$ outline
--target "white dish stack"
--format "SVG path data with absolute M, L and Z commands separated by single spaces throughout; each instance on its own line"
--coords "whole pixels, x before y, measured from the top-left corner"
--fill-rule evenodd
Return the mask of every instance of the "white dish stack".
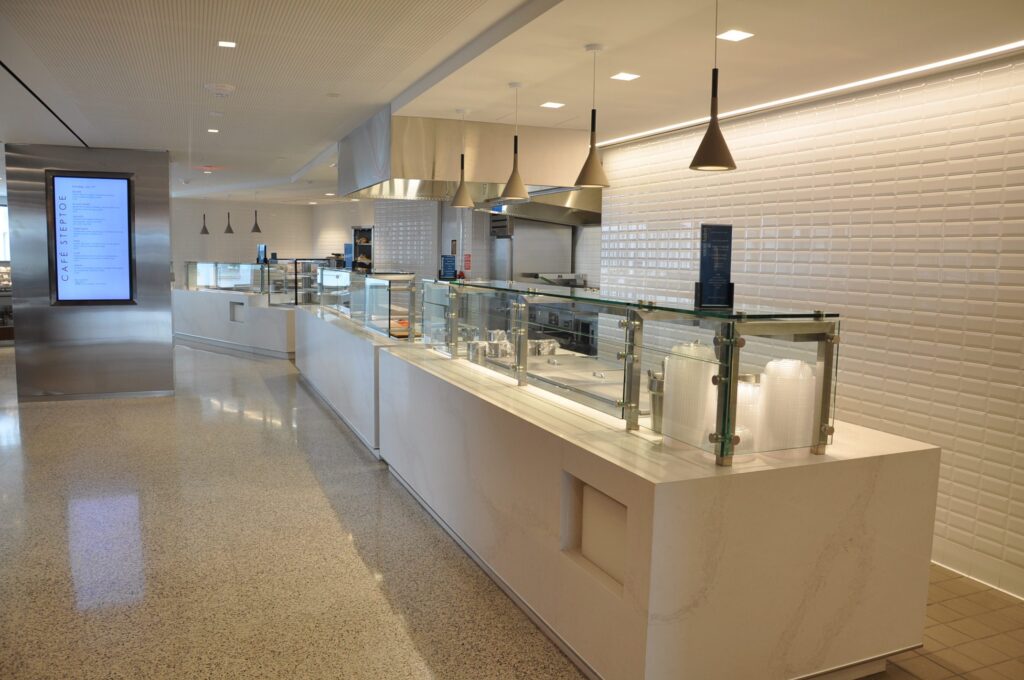
M 758 450 L 768 451 L 808 446 L 812 440 L 812 423 L 816 382 L 813 370 L 807 363 L 795 359 L 769 360 L 761 377 L 761 393 L 760 424 L 757 439 Z
M 750 453 L 758 450 L 758 436 L 761 431 L 761 385 L 757 383 L 740 381 L 738 385 L 735 433 L 741 439 L 735 450 L 736 453 Z
M 714 432 L 717 402 L 717 387 L 712 384 L 712 377 L 718 373 L 717 359 L 711 347 L 694 342 L 674 346 L 665 361 L 665 375 L 662 432 L 665 436 L 705 449 L 709 446 L 709 435 Z

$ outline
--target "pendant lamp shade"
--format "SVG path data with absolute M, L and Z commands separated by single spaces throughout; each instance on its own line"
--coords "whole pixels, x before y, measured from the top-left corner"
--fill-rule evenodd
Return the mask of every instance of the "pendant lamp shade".
M 232 229 L 230 221 L 230 212 L 228 212 L 227 215 L 227 226 L 224 233 L 227 234 L 234 234 L 234 230 Z
M 712 88 L 710 121 L 705 134 L 690 165 L 690 169 L 705 171 L 724 171 L 737 169 L 735 163 L 720 128 L 718 117 L 718 67 L 712 69 Z
M 509 178 L 506 183 L 501 195 L 502 199 L 509 201 L 525 202 L 530 200 L 529 193 L 521 178 L 518 168 L 518 135 L 514 135 L 514 143 L 513 168 Z
M 599 187 L 604 188 L 610 186 L 601 161 L 599 150 L 596 143 L 596 109 L 592 109 L 591 116 L 591 132 L 589 153 L 575 183 L 575 187 L 586 188 L 594 188 Z
M 201 236 L 202 235 L 209 235 L 210 233 L 207 227 L 206 222 L 206 216 L 204 212 L 203 216 L 203 220 L 202 227 L 200 231 Z
M 475 204 L 468 188 L 465 182 L 465 155 L 460 153 L 460 183 L 454 195 L 451 205 L 456 208 L 474 208 Z
M 589 152 L 574 185 L 580 188 L 601 188 L 608 187 L 609 183 L 603 168 L 596 138 L 596 120 L 597 116 L 596 105 L 596 62 L 597 54 L 603 47 L 599 44 L 593 43 L 585 46 L 585 50 L 593 53 L 593 69 L 592 102 Z
M 509 87 L 515 90 L 516 94 L 515 101 L 515 130 L 513 142 L 513 164 L 511 173 L 506 183 L 501 195 L 502 199 L 508 202 L 524 202 L 530 200 L 529 192 L 521 178 L 518 167 L 518 93 L 519 83 L 510 83 Z
M 254 223 L 250 233 L 263 233 L 258 223 L 258 210 L 254 210 Z

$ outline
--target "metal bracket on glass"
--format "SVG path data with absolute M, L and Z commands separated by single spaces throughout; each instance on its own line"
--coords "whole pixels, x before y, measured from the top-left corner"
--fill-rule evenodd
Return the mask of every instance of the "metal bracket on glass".
M 619 321 L 620 327 L 625 329 L 625 350 L 620 358 L 624 363 L 624 398 L 623 417 L 626 422 L 626 430 L 638 430 L 640 410 L 639 406 L 642 376 L 641 363 L 638 357 L 637 349 L 643 346 L 643 318 L 639 312 L 631 309 L 627 311 L 628 317 Z
M 515 363 L 513 367 L 513 374 L 519 386 L 527 386 L 528 338 L 528 305 L 524 296 L 517 302 L 513 302 L 513 322 L 514 326 L 511 330 L 514 336 Z
M 824 455 L 830 438 L 834 433 L 834 428 L 831 424 L 831 411 L 835 360 L 840 338 L 837 327 L 833 325 L 822 337 L 818 342 L 816 367 L 817 387 L 817 402 L 815 406 L 815 417 L 813 421 L 816 425 L 816 429 L 812 434 L 811 453 L 815 455 Z
M 738 335 L 735 323 L 726 323 L 720 327 L 714 339 L 715 350 L 720 363 L 718 375 L 713 377 L 713 382 L 717 387 L 716 423 L 715 432 L 708 438 L 714 446 L 717 466 L 731 466 L 733 454 L 740 438 L 735 434 L 740 356 L 740 349 L 746 345 L 744 338 Z
M 458 331 L 459 325 L 458 318 L 458 314 L 460 306 L 460 292 L 456 287 L 449 285 L 448 298 L 449 302 L 448 309 L 446 313 L 446 321 L 447 349 L 452 359 L 458 358 Z

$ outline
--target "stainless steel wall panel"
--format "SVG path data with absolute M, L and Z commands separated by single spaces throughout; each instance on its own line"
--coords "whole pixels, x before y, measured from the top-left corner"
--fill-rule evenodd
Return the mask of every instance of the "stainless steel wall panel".
M 10 144 L 6 146 L 14 311 L 18 324 L 15 348 L 19 399 L 57 398 L 147 393 L 170 393 L 173 389 L 173 348 L 170 297 L 169 158 L 168 152 Z M 134 174 L 136 305 L 53 306 L 50 302 L 45 175 L 45 170 L 125 172 Z

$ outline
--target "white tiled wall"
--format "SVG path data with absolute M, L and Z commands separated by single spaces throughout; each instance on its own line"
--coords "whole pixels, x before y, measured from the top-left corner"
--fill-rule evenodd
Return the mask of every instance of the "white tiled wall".
M 438 267 L 439 205 L 433 201 L 399 200 L 376 200 L 374 204 L 375 217 L 374 242 L 374 268 L 379 271 L 402 271 L 415 273 L 420 277 L 436 277 Z
M 605 150 L 604 162 L 612 187 L 604 192 L 600 285 L 606 293 L 662 300 L 689 298 L 697 273 L 697 239 L 702 221 L 734 224 L 734 279 L 740 301 L 841 312 L 843 319 L 838 402 L 839 418 L 938 444 L 944 449 L 933 554 L 942 563 L 1024 596 L 1024 224 L 1024 59 L 1011 60 L 722 124 L 739 169 L 729 173 L 699 173 L 687 169 L 703 130 L 690 131 Z
M 313 212 L 311 206 L 200 199 L 175 199 L 170 203 L 172 257 L 174 265 L 175 285 L 184 284 L 184 261 L 209 261 L 242 262 L 256 261 L 256 243 L 267 243 L 269 251 L 276 252 L 283 258 L 314 256 L 314 243 L 312 237 Z M 262 233 L 250 233 L 254 220 L 254 210 L 259 210 L 259 222 Z M 229 210 L 234 234 L 224 234 Z M 210 235 L 200 235 L 204 212 Z

